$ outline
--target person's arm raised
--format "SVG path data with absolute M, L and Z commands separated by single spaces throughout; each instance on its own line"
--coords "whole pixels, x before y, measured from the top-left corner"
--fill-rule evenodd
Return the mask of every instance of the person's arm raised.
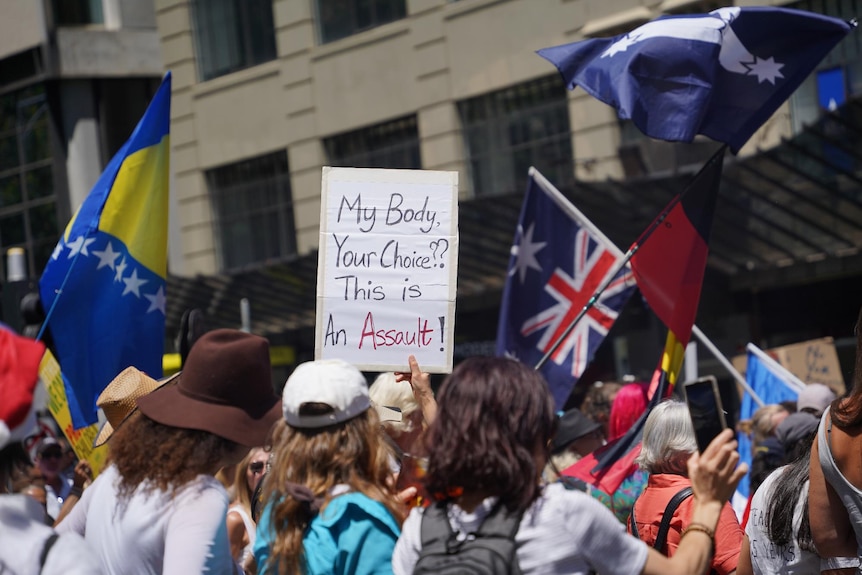
M 732 430 L 726 429 L 710 443 L 703 454 L 694 453 L 688 461 L 688 472 L 694 495 L 694 502 L 691 521 L 684 531 L 677 550 L 672 558 L 666 557 L 651 547 L 642 574 L 647 575 L 689 575 L 706 573 L 712 557 L 715 531 L 723 505 L 729 500 L 739 481 L 749 469 L 744 463 L 738 467 L 739 458 Z
M 429 426 L 436 416 L 437 406 L 431 386 L 430 374 L 426 372 L 422 372 L 415 357 L 416 356 L 410 355 L 408 361 L 409 361 L 410 373 L 402 372 L 396 372 L 396 381 L 406 381 L 410 383 L 415 398 L 420 407 L 423 416 L 425 427 Z

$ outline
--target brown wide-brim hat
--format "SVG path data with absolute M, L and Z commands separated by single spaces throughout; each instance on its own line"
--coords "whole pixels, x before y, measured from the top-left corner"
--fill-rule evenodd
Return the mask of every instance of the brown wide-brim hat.
M 101 428 L 93 444 L 94 448 L 100 446 L 107 442 L 115 430 L 137 410 L 137 400 L 173 380 L 176 376 L 162 379 L 157 381 L 134 367 L 128 367 L 116 377 L 111 382 L 100 395 L 97 400 L 97 406 L 101 408 L 107 420 Z
M 195 342 L 174 385 L 165 386 L 137 400 L 138 409 L 150 419 L 167 426 L 205 431 L 247 447 L 264 446 L 271 428 L 281 415 L 280 401 L 273 391 L 268 341 L 263 338 L 233 329 L 220 329 L 206 333 Z

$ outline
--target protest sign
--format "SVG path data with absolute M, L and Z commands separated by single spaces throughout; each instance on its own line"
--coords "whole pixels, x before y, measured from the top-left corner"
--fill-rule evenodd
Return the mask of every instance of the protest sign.
M 826 337 L 764 350 L 771 357 L 805 383 L 819 382 L 831 387 L 839 395 L 843 395 L 846 390 L 845 383 L 835 346 L 833 338 Z M 746 372 L 747 355 L 740 355 L 733 358 L 732 363 L 741 374 Z
M 94 449 L 93 443 L 99 433 L 99 424 L 93 424 L 76 430 L 73 426 L 60 367 L 56 359 L 50 350 L 46 350 L 39 367 L 39 376 L 46 388 L 48 397 L 47 406 L 52 415 L 78 458 L 87 460 L 95 477 L 104 467 L 106 462 L 107 450 L 106 444 Z
M 318 271 L 315 357 L 319 359 L 340 358 L 368 371 L 406 371 L 408 355 L 414 354 L 423 370 L 434 373 L 448 373 L 452 368 L 458 245 L 457 172 L 323 167 Z
M 838 395 L 843 395 L 846 390 L 843 376 L 832 337 L 827 337 L 784 346 L 771 350 L 783 366 L 806 383 L 817 382 L 830 386 Z

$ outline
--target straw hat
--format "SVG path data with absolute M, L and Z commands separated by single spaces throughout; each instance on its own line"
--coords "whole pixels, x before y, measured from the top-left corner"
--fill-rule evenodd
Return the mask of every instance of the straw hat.
M 94 442 L 94 447 L 98 447 L 108 441 L 115 429 L 137 409 L 137 400 L 162 386 L 174 377 L 167 378 L 160 381 L 156 381 L 134 367 L 128 367 L 116 377 L 110 383 L 97 399 L 97 405 L 105 414 L 107 421 L 102 427 Z

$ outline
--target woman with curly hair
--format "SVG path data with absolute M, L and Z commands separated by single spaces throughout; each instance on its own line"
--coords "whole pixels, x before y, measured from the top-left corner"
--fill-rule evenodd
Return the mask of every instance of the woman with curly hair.
M 72 531 L 83 535 L 101 561 L 104 571 L 114 574 L 233 573 L 237 570 L 230 553 L 225 519 L 228 507 L 227 493 L 213 475 L 222 467 L 239 462 L 253 446 L 262 445 L 279 413 L 271 382 L 268 344 L 265 339 L 235 330 L 217 330 L 201 336 L 190 352 L 184 369 L 176 378 L 137 400 L 137 409 L 115 429 L 110 441 L 111 465 L 95 480 L 66 519 L 58 527 L 58 531 Z
M 701 455 L 693 454 L 688 464 L 695 495 L 693 522 L 673 558 L 667 558 L 626 533 L 622 524 L 600 503 L 580 491 L 566 489 L 561 483 L 542 485 L 539 477 L 546 461 L 555 421 L 554 402 L 542 375 L 522 364 L 506 358 L 476 357 L 460 363 L 443 384 L 439 394 L 437 416 L 428 431 L 429 466 L 426 485 L 440 500 L 426 509 L 412 509 L 394 551 L 392 564 L 395 575 L 413 573 L 415 568 L 429 572 L 447 558 L 434 557 L 432 549 L 440 549 L 439 540 L 426 539 L 426 533 L 438 532 L 437 528 L 424 530 L 426 518 L 447 521 L 449 534 L 443 537 L 443 554 L 459 542 L 481 539 L 483 521 L 488 517 L 505 517 L 505 523 L 516 517 L 515 548 L 510 563 L 518 562 L 522 574 L 584 574 L 593 571 L 607 575 L 703 573 L 709 563 L 714 533 L 722 503 L 730 497 L 746 466 L 736 469 L 738 458 L 730 430 L 724 431 Z
M 403 518 L 403 508 L 391 487 L 391 470 L 379 420 L 371 405 L 366 381 L 359 370 L 342 360 L 319 360 L 299 365 L 286 382 L 282 403 L 284 419 L 276 425 L 271 469 L 264 481 L 263 499 L 266 505 L 258 523 L 254 552 L 259 573 L 347 574 L 358 575 L 391 572 L 391 555 Z

